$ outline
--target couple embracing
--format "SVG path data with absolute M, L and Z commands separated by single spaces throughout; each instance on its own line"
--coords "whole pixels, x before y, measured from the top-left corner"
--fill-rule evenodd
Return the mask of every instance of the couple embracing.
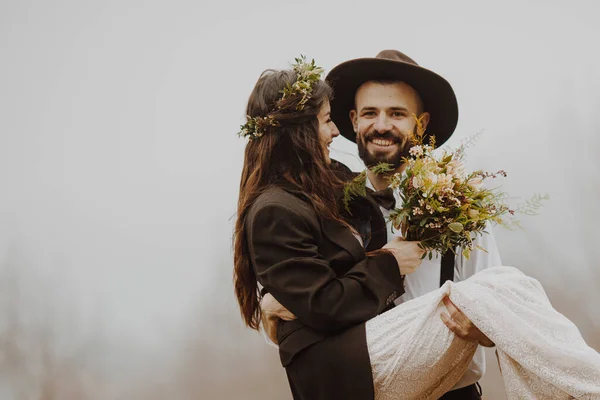
M 358 154 L 368 167 L 383 161 L 392 165 L 395 173 L 403 173 L 416 122 L 415 115 L 441 146 L 452 134 L 459 118 L 455 92 L 446 80 L 396 50 L 386 50 L 373 57 L 342 62 L 322 81 L 320 68 L 299 58 L 293 70 L 265 70 L 249 97 L 242 134 L 248 138 L 240 187 L 234 249 L 234 284 L 243 319 L 250 328 L 263 329 L 278 347 L 294 399 L 479 399 L 481 392 L 477 382 L 486 370 L 482 346 L 495 348 L 509 398 L 561 399 L 566 398 L 600 399 L 600 355 L 585 344 L 576 326 L 553 308 L 538 281 L 511 267 L 503 267 L 492 234 L 474 239 L 488 252 L 478 251 L 466 260 L 460 251 L 422 260 L 423 251 L 417 242 L 405 240 L 391 228 L 388 215 L 401 200 L 398 193 L 388 187 L 388 176 L 367 171 L 366 196 L 354 199 L 348 208 L 340 205 L 344 186 L 355 174 L 329 156 L 329 144 L 340 134 L 358 145 Z

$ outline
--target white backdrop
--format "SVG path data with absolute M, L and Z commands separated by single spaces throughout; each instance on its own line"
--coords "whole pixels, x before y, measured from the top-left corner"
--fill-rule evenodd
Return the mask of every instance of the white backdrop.
M 287 67 L 302 52 L 328 70 L 348 59 L 373 55 L 385 48 L 396 48 L 450 80 L 459 98 L 460 122 L 452 143 L 483 129 L 479 143 L 469 151 L 469 168 L 504 169 L 510 174 L 503 187 L 511 194 L 525 198 L 538 191 L 552 196 L 538 217 L 522 217 L 523 231 L 495 230 L 504 262 L 539 278 L 556 308 L 576 322 L 589 345 L 600 351 L 600 235 L 595 228 L 600 219 L 598 208 L 600 135 L 600 72 L 598 8 L 594 1 L 374 1 L 298 2 L 261 0 L 252 2 L 132 1 L 3 1 L 0 9 L 0 399 L 291 399 L 276 351 L 265 345 L 258 334 L 242 326 L 232 288 L 231 237 L 245 140 L 236 137 L 248 95 L 262 69 Z M 503 391 L 495 360 L 491 357 L 483 384 L 486 399 L 502 399 Z M 333 156 L 360 170 L 354 145 L 339 137 L 333 144 Z

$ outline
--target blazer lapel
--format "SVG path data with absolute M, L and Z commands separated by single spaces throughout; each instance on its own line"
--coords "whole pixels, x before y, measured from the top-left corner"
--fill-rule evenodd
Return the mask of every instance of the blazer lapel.
M 353 235 L 349 228 L 337 221 L 327 220 L 319 218 L 323 233 L 329 240 L 345 250 L 352 255 L 356 262 L 363 260 L 365 256 L 365 250 L 357 239 Z M 286 181 L 284 181 L 281 187 L 288 192 L 307 200 L 306 195 Z
M 379 205 L 370 195 L 371 189 L 367 188 L 367 194 L 366 199 L 370 207 L 371 215 L 370 219 L 371 227 L 371 240 L 366 250 L 369 251 L 380 249 L 387 243 L 387 227 L 386 222 Z
M 348 219 L 354 224 L 366 222 L 369 226 L 369 232 L 368 239 L 365 251 L 379 250 L 387 243 L 388 239 L 386 222 L 379 205 L 370 194 L 374 191 L 367 187 L 366 190 L 367 196 L 355 199 L 351 203 L 351 213 L 355 214 Z M 359 175 L 360 173 L 352 172 L 346 167 L 344 178 L 349 181 Z
M 365 256 L 365 251 L 358 240 L 354 236 L 348 227 L 337 221 L 327 220 L 321 219 L 321 227 L 324 234 L 329 240 L 345 250 L 352 255 L 356 262 L 361 261 Z

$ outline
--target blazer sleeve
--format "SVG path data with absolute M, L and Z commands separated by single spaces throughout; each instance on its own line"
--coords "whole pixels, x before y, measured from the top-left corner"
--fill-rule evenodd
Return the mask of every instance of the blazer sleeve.
M 292 312 L 304 324 L 316 330 L 331 332 L 343 329 L 368 320 L 383 311 L 395 298 L 403 293 L 403 280 L 394 256 L 386 251 L 365 258 L 351 267 L 345 275 L 338 277 L 327 261 L 319 253 L 314 234 L 306 218 L 285 204 L 279 203 L 268 203 L 261 206 L 253 215 L 249 215 L 247 228 L 251 261 L 260 282 L 278 301 Z

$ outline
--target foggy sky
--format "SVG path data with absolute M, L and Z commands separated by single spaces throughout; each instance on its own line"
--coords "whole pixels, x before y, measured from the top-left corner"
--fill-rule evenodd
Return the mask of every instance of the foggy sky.
M 327 70 L 348 59 L 372 56 L 387 48 L 397 49 L 448 79 L 457 94 L 460 112 L 459 126 L 448 147 L 483 129 L 483 134 L 468 154 L 468 169 L 507 170 L 503 188 L 519 202 L 538 192 L 551 195 L 538 217 L 521 217 L 523 230 L 494 229 L 504 264 L 517 267 L 541 281 L 554 306 L 577 324 L 587 344 L 600 351 L 600 264 L 597 157 L 600 150 L 600 57 L 595 49 L 600 33 L 595 16 L 599 8 L 591 1 L 507 1 L 502 2 L 304 1 L 203 2 L 181 1 L 63 1 L 0 2 L 0 283 L 0 399 L 292 399 L 275 349 L 266 346 L 259 334 L 243 327 L 233 292 L 231 240 L 245 140 L 237 137 L 248 95 L 262 70 L 287 67 L 300 53 L 314 59 Z M 492 352 L 483 384 L 486 399 L 501 399 L 503 389 Z M 361 171 L 354 144 L 339 136 L 332 145 L 332 156 Z

